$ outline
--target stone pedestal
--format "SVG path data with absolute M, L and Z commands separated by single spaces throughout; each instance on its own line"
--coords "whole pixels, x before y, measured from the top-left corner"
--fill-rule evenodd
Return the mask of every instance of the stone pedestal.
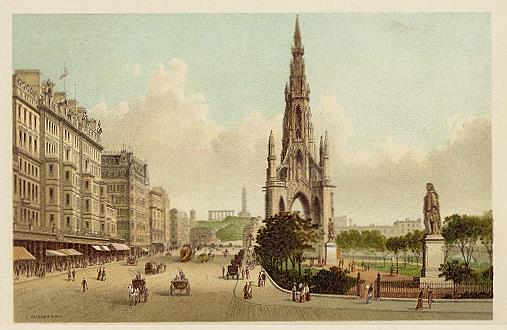
M 326 254 L 326 264 L 329 265 L 336 266 L 337 264 L 337 251 L 336 244 L 332 242 L 328 242 L 325 244 Z
M 444 278 L 438 277 L 439 273 L 439 269 L 440 265 L 444 263 L 444 240 L 443 236 L 439 235 L 425 235 L 422 242 L 423 244 L 423 264 L 422 268 L 420 281 L 428 283 L 429 282 L 443 282 Z

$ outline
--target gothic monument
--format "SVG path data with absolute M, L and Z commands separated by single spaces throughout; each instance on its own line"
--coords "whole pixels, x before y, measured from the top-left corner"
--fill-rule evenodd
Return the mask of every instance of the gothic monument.
M 314 258 L 325 261 L 326 257 L 325 242 L 328 237 L 328 221 L 333 218 L 333 194 L 329 174 L 329 143 L 326 131 L 325 138 L 321 136 L 318 155 L 313 133 L 313 126 L 311 120 L 311 111 L 309 103 L 310 95 L 310 87 L 306 80 L 304 58 L 303 60 L 304 50 L 302 44 L 298 17 L 296 19 L 294 37 L 294 45 L 292 49 L 292 59 L 290 65 L 290 77 L 285 89 L 285 109 L 283 123 L 283 133 L 280 158 L 280 164 L 276 167 L 275 144 L 272 132 L 269 137 L 266 177 L 265 214 L 266 218 L 282 212 L 290 211 L 294 202 L 299 199 L 304 209 L 304 216 L 311 219 L 314 223 L 318 224 L 322 239 L 315 248 Z

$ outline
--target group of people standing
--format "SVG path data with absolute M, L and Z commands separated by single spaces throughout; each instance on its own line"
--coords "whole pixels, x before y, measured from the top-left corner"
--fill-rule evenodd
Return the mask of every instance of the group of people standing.
M 71 278 L 73 282 L 75 280 L 75 276 L 76 272 L 74 268 L 72 268 L 72 270 L 69 268 L 68 267 L 67 273 L 68 281 L 71 281 Z
M 105 267 L 99 267 L 97 273 L 97 280 L 104 281 L 106 280 L 106 274 Z
M 297 287 L 295 281 L 293 284 L 291 297 L 293 302 L 303 303 L 309 301 L 310 301 L 310 289 L 307 283 L 300 283 Z
M 422 309 L 423 307 L 424 293 L 424 289 L 421 289 L 418 296 L 417 303 L 416 307 L 415 308 L 416 311 Z M 426 290 L 427 301 L 428 307 L 429 308 L 431 309 L 432 304 L 433 300 L 433 292 L 432 288 L 428 287 Z
M 252 292 L 253 294 L 252 284 L 251 280 L 250 282 L 246 282 L 244 287 L 243 290 L 243 298 L 246 299 L 251 299 L 253 297 Z

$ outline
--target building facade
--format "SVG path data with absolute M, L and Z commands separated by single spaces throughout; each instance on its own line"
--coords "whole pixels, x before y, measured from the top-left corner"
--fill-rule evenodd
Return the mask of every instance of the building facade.
M 103 149 L 101 142 L 102 129 L 96 120 L 88 117 L 87 110 L 75 101 L 68 99 L 65 93 L 55 91 L 53 81 L 43 80 L 42 73 L 37 70 L 18 70 L 14 73 L 12 82 L 13 92 L 12 99 L 13 127 L 12 146 L 13 172 L 13 208 L 14 244 L 24 246 L 39 260 L 44 260 L 47 248 L 78 248 L 86 255 L 93 253 L 92 244 L 106 244 L 115 237 L 114 230 L 108 230 L 116 227 L 114 211 L 110 210 L 108 217 L 105 208 L 101 209 L 101 202 L 105 202 L 105 194 L 100 194 L 102 186 L 100 156 Z
M 335 232 L 338 233 L 345 231 L 352 230 L 356 230 L 360 232 L 367 231 L 371 231 L 375 230 L 378 231 L 387 238 L 391 237 L 402 236 L 410 232 L 413 232 L 417 230 L 425 230 L 424 225 L 422 219 L 411 219 L 407 218 L 404 220 L 394 221 L 392 226 L 386 226 L 371 224 L 367 226 L 361 226 L 352 224 L 351 220 L 347 225 L 347 221 L 343 222 L 335 223 Z
M 283 132 L 279 166 L 275 165 L 276 159 L 275 144 L 272 132 L 269 136 L 265 192 L 265 217 L 267 218 L 283 212 L 291 211 L 295 201 L 299 200 L 304 210 L 304 216 L 317 225 L 323 237 L 327 237 L 328 221 L 334 217 L 333 202 L 333 187 L 329 174 L 329 144 L 327 133 L 320 140 L 319 152 L 317 152 L 317 144 L 314 138 L 310 104 L 310 87 L 306 79 L 304 59 L 304 55 L 298 18 L 296 19 L 289 80 L 285 88 L 285 110 L 283 122 Z M 315 246 L 316 253 L 311 257 L 326 261 L 324 239 Z
M 170 235 L 169 243 L 171 247 L 177 247 L 181 246 L 190 242 L 190 219 L 186 213 L 175 208 L 174 208 L 169 211 Z
M 117 220 L 117 236 L 122 239 L 132 248 L 133 252 L 137 252 L 141 251 L 148 252 L 151 244 L 150 233 L 148 196 L 149 190 L 149 181 L 147 165 L 136 157 L 131 150 L 127 150 L 124 148 L 118 152 L 109 152 L 102 154 L 101 160 L 102 166 L 102 176 L 109 201 L 118 211 Z
M 234 216 L 235 215 L 235 211 L 233 210 L 209 210 L 208 213 L 208 220 L 211 221 L 221 221 L 230 216 Z
M 167 195 L 164 189 L 160 187 L 154 187 L 149 192 L 149 219 L 150 229 L 151 251 L 154 253 L 163 253 L 167 246 L 168 237 L 167 234 L 167 219 L 169 216 L 167 208 L 169 204 Z
M 194 227 L 190 229 L 189 235 L 190 243 L 193 244 L 200 244 L 202 245 L 214 243 L 216 240 L 216 235 L 215 231 L 210 228 L 206 227 Z

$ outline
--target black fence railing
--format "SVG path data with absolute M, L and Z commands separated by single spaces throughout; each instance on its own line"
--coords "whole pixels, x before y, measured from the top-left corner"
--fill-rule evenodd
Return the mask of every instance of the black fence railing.
M 433 299 L 489 299 L 493 297 L 493 282 L 468 282 L 457 284 L 450 282 L 421 283 L 417 280 L 399 281 L 384 281 L 380 280 L 380 286 L 377 281 L 375 284 L 377 291 L 376 296 L 380 298 L 384 297 L 397 298 L 417 298 L 422 288 L 425 299 L 428 294 L 428 291 L 432 291 L 432 295 Z

